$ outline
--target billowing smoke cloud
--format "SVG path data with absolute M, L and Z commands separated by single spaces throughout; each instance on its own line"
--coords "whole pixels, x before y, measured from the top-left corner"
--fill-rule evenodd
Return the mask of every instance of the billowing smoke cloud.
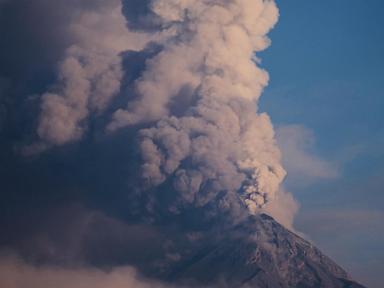
M 280 154 L 275 144 L 273 128 L 267 115 L 258 115 L 255 110 L 258 99 L 268 80 L 268 74 L 254 63 L 259 61 L 253 54 L 264 49 L 270 44 L 266 34 L 276 23 L 278 16 L 278 11 L 273 1 L 160 1 L 152 1 L 151 8 L 152 12 L 159 19 L 161 27 L 174 28 L 177 32 L 156 56 L 147 61 L 147 68 L 135 85 L 137 99 L 129 103 L 127 109 L 117 111 L 114 115 L 114 119 L 108 128 L 112 130 L 139 123 L 156 122 L 155 126 L 140 131 L 141 149 L 144 162 L 142 166 L 144 178 L 152 185 L 159 185 L 171 177 L 175 189 L 180 193 L 179 206 L 192 205 L 202 207 L 215 200 L 219 207 L 225 210 L 236 211 L 244 203 L 253 214 L 273 197 L 286 173 L 280 165 Z
M 106 1 L 92 1 L 92 5 L 86 5 L 77 11 L 73 21 L 69 25 L 70 33 L 75 43 L 66 50 L 64 60 L 60 63 L 58 71 L 58 82 L 46 93 L 42 97 L 41 114 L 37 133 L 42 141 L 31 149 L 44 149 L 46 145 L 61 145 L 81 138 L 87 128 L 88 118 L 91 113 L 98 114 L 104 110 L 112 98 L 119 90 L 123 74 L 120 53 L 124 51 L 141 49 L 147 41 L 146 36 L 128 31 L 126 27 L 126 21 L 121 12 L 122 7 L 120 0 Z
M 254 214 L 274 197 L 285 174 L 280 162 L 280 153 L 275 142 L 274 131 L 269 117 L 265 114 L 257 114 L 257 103 L 263 89 L 268 83 L 268 73 L 256 65 L 260 62 L 254 53 L 266 49 L 270 43 L 266 35 L 278 20 L 278 11 L 274 1 L 254 0 L 208 0 L 204 1 L 174 0 L 143 1 L 134 18 L 130 13 L 130 0 L 124 6 L 125 15 L 131 27 L 141 32 L 128 32 L 117 1 L 100 1 L 96 10 L 80 13 L 72 27 L 79 40 L 76 45 L 69 48 L 59 70 L 59 83 L 49 92 L 42 96 L 42 110 L 38 130 L 43 146 L 64 144 L 81 138 L 87 128 L 88 118 L 96 116 L 104 111 L 113 96 L 119 91 L 123 74 L 120 55 L 123 50 L 146 50 L 148 41 L 158 50 L 146 59 L 144 70 L 123 96 L 128 100 L 128 106 L 115 111 L 107 129 L 113 131 L 126 127 L 146 127 L 138 131 L 139 144 L 142 160 L 142 178 L 145 183 L 144 190 L 164 184 L 169 185 L 178 193 L 168 210 L 177 213 L 188 207 L 210 207 L 211 213 L 219 211 L 238 216 L 247 210 Z M 130 46 L 133 40 L 141 39 L 135 47 Z

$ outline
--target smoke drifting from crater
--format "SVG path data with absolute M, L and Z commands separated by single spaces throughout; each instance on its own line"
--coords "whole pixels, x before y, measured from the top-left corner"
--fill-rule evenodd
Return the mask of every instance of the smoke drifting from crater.
M 111 132 L 128 127 L 142 127 L 136 131 L 142 160 L 142 178 L 149 193 L 156 193 L 153 188 L 166 183 L 177 193 L 169 207 L 169 212 L 176 213 L 192 207 L 204 208 L 209 207 L 209 211 L 238 215 L 247 211 L 255 213 L 273 199 L 285 175 L 274 135 L 274 130 L 268 115 L 256 113 L 258 100 L 269 79 L 267 72 L 259 67 L 260 62 L 254 53 L 265 49 L 271 44 L 266 35 L 278 20 L 278 10 L 274 1 L 254 0 L 153 0 L 140 3 L 137 13 L 130 13 L 132 0 L 123 2 L 124 13 L 133 32 L 126 27 L 115 2 L 101 1 L 99 12 L 81 14 L 74 26 L 74 31 L 79 37 L 78 44 L 68 49 L 66 58 L 59 67 L 59 83 L 52 91 L 42 96 L 42 110 L 38 132 L 44 146 L 64 144 L 81 138 L 86 131 L 88 118 L 103 114 L 111 99 L 119 91 L 124 72 L 121 62 L 121 52 L 128 50 L 145 51 L 150 47 L 156 47 L 156 52 L 146 58 L 145 67 L 139 77 L 129 84 L 130 88 L 120 94 L 128 104 L 114 112 L 106 129 Z M 134 50 L 131 43 L 137 44 Z

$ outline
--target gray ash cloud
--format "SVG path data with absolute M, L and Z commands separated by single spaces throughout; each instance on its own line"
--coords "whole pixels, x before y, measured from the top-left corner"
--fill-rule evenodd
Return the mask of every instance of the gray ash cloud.
M 255 54 L 267 48 L 271 42 L 266 35 L 278 20 L 278 11 L 273 1 L 251 0 L 216 1 L 161 0 L 151 1 L 115 0 L 49 1 L 43 0 L 33 1 L 15 0 L 2 3 L 0 12 L 1 32 L 8 40 L 0 49 L 0 99 L 1 167 L 2 188 L 1 221 L 4 233 L 0 236 L 1 247 L 13 250 L 32 263 L 99 266 L 132 265 L 144 272 L 152 262 L 137 258 L 134 253 L 149 234 L 162 244 L 153 253 L 161 258 L 178 259 L 173 241 L 187 244 L 205 234 L 210 238 L 247 216 L 261 212 L 279 194 L 279 186 L 285 175 L 269 115 L 257 111 L 258 100 L 269 79 L 267 72 L 260 68 L 260 61 Z M 111 227 L 107 237 L 100 227 Z M 27 15 L 21 25 L 20 15 Z

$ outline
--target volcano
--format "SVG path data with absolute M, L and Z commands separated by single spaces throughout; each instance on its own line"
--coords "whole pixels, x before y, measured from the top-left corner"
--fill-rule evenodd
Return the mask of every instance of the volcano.
M 245 221 L 237 225 L 213 242 L 202 244 L 186 257 L 179 260 L 170 269 L 165 277 L 168 282 L 186 284 L 201 287 L 236 287 L 279 288 L 298 287 L 307 288 L 311 287 L 326 288 L 362 288 L 365 287 L 353 281 L 345 271 L 312 244 L 284 227 L 277 222 L 271 217 L 265 214 L 250 217 Z

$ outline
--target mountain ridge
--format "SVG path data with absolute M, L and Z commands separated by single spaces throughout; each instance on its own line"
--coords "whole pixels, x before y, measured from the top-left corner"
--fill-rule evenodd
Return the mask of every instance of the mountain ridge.
M 205 243 L 201 245 L 191 255 L 180 260 L 168 271 L 165 277 L 168 282 L 177 283 L 185 283 L 208 287 L 216 283 L 225 283 L 225 287 L 270 288 L 287 288 L 291 287 L 304 288 L 314 287 L 319 288 L 365 288 L 360 284 L 353 281 L 347 272 L 308 241 L 285 228 L 271 217 L 265 214 L 250 216 L 247 220 L 235 226 L 227 234 L 212 243 Z

